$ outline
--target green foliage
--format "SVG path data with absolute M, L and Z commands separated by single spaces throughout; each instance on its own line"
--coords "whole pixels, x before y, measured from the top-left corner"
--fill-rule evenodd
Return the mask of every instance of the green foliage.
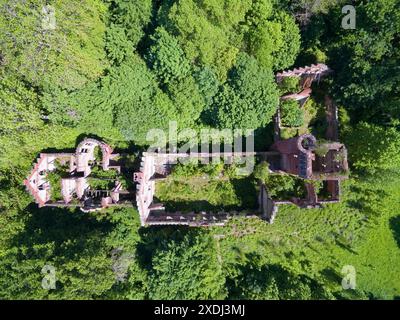
M 286 127 L 285 127 L 280 129 L 280 135 L 281 139 L 285 140 L 296 137 L 298 135 L 298 131 L 296 128 Z
M 39 128 L 42 124 L 40 117 L 40 113 L 37 107 L 38 101 L 37 94 L 31 89 L 26 88 L 22 82 L 13 77 L 5 77 L 0 70 L 0 136 L 6 136 L 16 138 L 22 132 L 33 132 Z
M 354 167 L 358 169 L 369 171 L 372 173 L 379 170 L 388 170 L 400 168 L 400 133 L 396 128 L 392 127 L 384 128 L 379 126 L 366 123 L 360 123 L 352 130 L 348 132 L 345 137 L 346 144 L 349 150 L 349 158 Z
M 114 181 L 107 180 L 103 179 L 93 178 L 94 177 L 89 177 L 87 180 L 87 181 L 89 185 L 92 190 L 111 190 L 115 185 Z
M 270 171 L 268 162 L 264 161 L 263 161 L 255 167 L 254 172 L 254 176 L 255 178 L 263 183 L 266 183 L 269 179 L 270 175 Z
M 109 179 L 116 179 L 118 175 L 118 173 L 117 171 L 112 169 L 108 170 L 103 170 L 102 167 L 96 166 L 91 169 L 91 171 L 90 176 L 92 177 L 102 179 L 100 178 Z
M 298 54 L 300 50 L 300 34 L 299 29 L 293 18 L 288 14 L 284 12 L 279 12 L 276 17 L 276 21 L 280 23 L 282 30 L 282 35 L 283 43 L 281 47 L 274 54 L 274 64 L 275 68 L 281 70 L 291 66 L 295 61 Z
M 96 146 L 93 151 L 94 157 L 96 162 L 101 162 L 103 158 L 103 154 L 102 149 L 98 146 Z
M 4 299 L 298 299 L 391 299 L 399 296 L 400 259 L 398 218 L 400 137 L 395 119 L 399 117 L 399 47 L 400 13 L 398 0 L 365 1 L 357 4 L 357 28 L 351 31 L 339 28 L 343 15 L 337 1 L 207 0 L 134 1 L 116 0 L 49 1 L 15 0 L 0 5 L 0 207 L 0 296 Z M 206 125 L 223 128 L 259 128 L 264 152 L 274 132 L 269 123 L 277 108 L 280 94 L 299 91 L 292 79 L 283 93 L 278 91 L 272 71 L 292 67 L 300 47 L 299 29 L 293 17 L 302 25 L 302 52 L 295 66 L 326 61 L 335 72 L 328 83 L 336 101 L 340 101 L 339 118 L 350 159 L 359 174 L 342 183 L 341 203 L 327 205 L 322 209 L 303 210 L 291 205 L 281 207 L 273 226 L 256 219 L 234 218 L 224 227 L 199 230 L 183 228 L 141 228 L 137 211 L 132 209 L 110 209 L 90 214 L 65 209 L 37 208 L 22 184 L 39 152 L 69 152 L 84 135 L 97 136 L 120 149 L 146 148 L 149 129 L 167 129 L 169 119 L 177 121 L 179 130 L 185 127 L 199 129 Z M 184 211 L 256 210 L 258 189 L 254 178 L 264 181 L 271 195 L 279 199 L 305 196 L 304 181 L 288 175 L 268 174 L 268 163 L 261 163 L 251 176 L 238 176 L 236 169 L 240 165 L 176 166 L 172 176 L 157 185 L 157 194 L 170 208 Z M 323 101 L 311 100 L 304 107 L 304 124 L 298 128 L 282 128 L 282 138 L 310 132 L 322 137 L 327 130 Z M 357 291 L 343 293 L 341 267 L 354 264 L 357 271 Z M 94 168 L 90 183 L 110 183 L 103 178 L 118 179 L 131 188 L 131 179 L 111 171 L 105 173 Z M 56 267 L 56 289 L 44 290 L 41 286 L 45 264 Z M 42 8 L 48 3 L 55 8 L 56 30 L 44 29 Z M 64 172 L 60 169 L 48 175 L 54 199 L 61 199 L 60 180 Z M 129 170 L 136 169 L 136 161 L 127 157 Z
M 114 111 L 114 124 L 122 133 L 125 138 L 142 144 L 146 143 L 146 135 L 149 129 L 167 128 L 168 120 L 174 113 L 174 109 L 168 97 L 158 88 L 154 77 L 147 68 L 143 60 L 136 56 L 132 57 L 119 66 L 112 69 L 109 75 L 102 80 L 102 86 L 105 97 L 106 103 L 112 103 L 112 107 Z
M 368 181 L 350 179 L 342 184 L 342 200 L 340 204 L 328 205 L 321 209 L 304 210 L 290 205 L 280 206 L 278 216 L 273 225 L 261 224 L 257 221 L 239 219 L 233 219 L 226 227 L 213 231 L 220 236 L 220 250 L 224 253 L 222 258 L 226 266 L 227 284 L 231 297 L 262 299 L 275 293 L 274 287 L 268 279 L 273 276 L 279 278 L 279 274 L 288 275 L 287 281 L 279 282 L 283 287 L 278 286 L 279 292 L 300 288 L 292 285 L 284 286 L 300 276 L 302 286 L 311 287 L 312 299 L 366 299 L 367 295 L 371 298 L 391 299 L 399 292 L 400 282 L 391 278 L 399 271 L 391 259 L 400 260 L 400 253 L 396 242 L 393 237 L 388 220 L 398 214 L 390 207 L 395 206 L 399 192 L 398 183 L 382 185 L 375 179 Z M 342 277 L 341 270 L 343 266 L 352 264 L 357 270 L 357 290 L 354 294 L 343 292 L 341 285 Z M 371 266 L 380 267 L 382 271 L 377 276 Z M 366 260 L 372 265 L 364 265 Z
M 259 61 L 262 66 L 276 70 L 281 70 L 291 66 L 294 62 L 300 50 L 300 36 L 299 29 L 294 20 L 291 16 L 283 12 L 279 12 L 270 17 L 270 11 L 257 11 L 265 7 L 261 5 L 256 9 L 251 18 L 250 22 L 255 19 L 257 23 L 251 26 L 249 33 L 249 45 L 250 51 Z
M 90 187 L 95 190 L 112 190 L 115 186 L 115 182 L 117 181 L 121 183 L 123 188 L 128 189 L 132 184 L 131 178 L 126 177 L 126 174 L 120 173 L 116 170 L 112 169 L 107 170 L 103 170 L 101 166 L 94 166 L 91 170 L 90 176 L 88 178 L 88 182 Z
M 332 299 L 333 297 L 329 290 L 324 289 L 318 282 L 305 276 L 299 276 L 292 273 L 279 265 L 258 265 L 256 261 L 261 259 L 259 257 L 249 256 L 249 263 L 242 267 L 240 277 L 230 280 L 235 284 L 229 288 L 229 299 L 236 299 L 265 300 L 288 300 L 292 299 L 301 300 Z
M 398 118 L 400 113 L 399 106 L 399 88 L 400 78 L 399 73 L 394 71 L 399 64 L 399 48 L 397 40 L 399 35 L 400 25 L 399 4 L 397 0 L 386 0 L 382 1 L 374 0 L 357 4 L 357 28 L 351 32 L 338 27 L 343 17 L 339 7 L 329 13 L 328 26 L 322 29 L 322 33 L 316 40 L 313 36 L 310 40 L 310 45 L 320 42 L 329 49 L 328 54 L 330 64 L 335 71 L 334 91 L 341 104 L 345 105 L 358 119 L 383 125 L 391 117 Z
M 8 247 L 2 247 L 2 259 L 0 269 L 1 297 L 9 299 L 90 299 L 98 297 L 111 288 L 113 279 L 110 260 L 107 256 L 107 248 L 102 244 L 110 224 L 97 222 L 94 218 L 83 217 L 81 212 L 71 212 L 60 209 L 42 209 L 40 214 L 31 214 L 37 212 L 32 208 L 27 208 L 20 217 L 24 223 L 25 228 L 10 238 Z M 56 272 L 56 289 L 46 290 L 42 288 L 43 273 L 41 271 L 46 264 L 54 267 Z
M 51 4 L 55 11 L 56 23 L 55 29 L 47 28 L 43 25 L 44 16 L 43 11 L 47 1 L 27 1 L 21 5 L 19 0 L 0 7 L 0 27 L 4 36 L 1 48 L 4 64 L 8 71 L 25 79 L 34 85 L 48 89 L 56 86 L 70 90 L 79 88 L 88 82 L 99 78 L 107 65 L 104 49 L 104 39 L 105 28 L 104 17 L 106 13 L 106 6 L 101 1 L 95 0 L 80 1 L 76 0 L 69 1 L 55 0 Z
M 129 44 L 136 46 L 141 39 L 145 34 L 145 30 L 147 26 L 151 21 L 153 7 L 152 0 L 129 1 L 119 0 L 106 0 L 110 2 L 111 20 L 114 26 L 118 28 L 122 34 L 123 29 Z
M 167 93 L 176 109 L 174 117 L 170 117 L 174 120 L 178 122 L 179 127 L 184 128 L 196 128 L 196 124 L 201 114 L 205 108 L 205 100 L 195 80 L 192 76 L 188 76 L 180 81 L 173 82 L 168 86 Z M 179 117 L 177 116 L 179 113 Z
M 156 248 L 152 255 L 152 268 L 149 274 L 149 299 L 220 299 L 225 296 L 224 279 L 221 268 L 218 261 L 213 240 L 210 236 L 205 235 L 188 233 L 182 239 L 169 241 Z
M 281 119 L 282 125 L 290 127 L 301 127 L 304 123 L 304 114 L 302 109 L 300 109 L 300 105 L 299 105 L 298 101 L 292 100 L 286 100 L 282 101 L 280 106 L 281 114 Z
M 107 54 L 108 58 L 116 64 L 120 64 L 123 60 L 133 52 L 134 45 L 127 37 L 125 29 L 118 25 L 112 24 L 107 28 L 106 35 L 106 46 Z
M 241 54 L 235 66 L 230 73 L 230 78 L 228 84 L 223 86 L 215 98 L 216 119 L 217 123 L 220 128 L 231 128 L 254 129 L 264 126 L 270 122 L 275 113 L 278 102 L 278 91 L 274 82 L 272 72 L 260 66 L 254 58 L 246 54 Z
M 165 27 L 167 31 L 177 37 L 188 59 L 209 67 L 214 71 L 220 80 L 225 80 L 227 72 L 234 63 L 239 50 L 243 35 L 238 31 L 240 23 L 244 21 L 246 13 L 251 4 L 250 0 L 235 2 L 224 0 L 210 0 L 206 1 L 192 0 L 167 2 L 161 6 L 158 17 L 158 22 Z
M 205 165 L 190 162 L 186 164 L 178 163 L 173 169 L 173 176 L 179 178 L 190 178 L 188 177 L 207 175 L 212 178 L 216 178 L 222 173 L 224 169 L 224 165 L 222 161 Z
M 215 74 L 211 69 L 207 67 L 203 67 L 195 71 L 193 75 L 195 79 L 199 89 L 204 99 L 206 106 L 211 106 L 213 97 L 217 94 L 220 84 Z
M 319 48 L 314 46 L 303 51 L 298 59 L 298 63 L 302 65 L 308 65 L 322 63 L 326 63 L 328 58 L 326 53 L 322 50 Z
M 57 201 L 62 200 L 61 186 L 61 182 L 62 176 L 58 173 L 60 172 L 48 172 L 46 176 L 46 180 L 49 182 L 50 186 L 50 197 L 52 201 Z
M 322 157 L 326 156 L 330 149 L 329 148 L 327 144 L 323 142 L 319 141 L 318 141 L 317 145 L 314 150 L 315 154 L 321 157 Z
M 279 84 L 279 88 L 282 94 L 282 95 L 290 93 L 297 93 L 301 90 L 300 83 L 300 79 L 297 77 L 284 77 L 280 83 Z
M 284 200 L 289 200 L 293 197 L 305 198 L 304 182 L 300 179 L 294 176 L 286 174 L 270 174 L 264 182 L 267 188 L 269 194 L 272 198 Z
M 246 19 L 248 25 L 251 26 L 257 26 L 266 22 L 266 20 L 270 18 L 273 14 L 275 8 L 273 7 L 274 3 L 274 1 L 268 0 L 254 0 L 251 8 L 247 14 Z
M 150 48 L 148 56 L 148 61 L 160 80 L 161 84 L 167 84 L 173 81 L 178 81 L 186 77 L 190 71 L 190 66 L 177 40 L 172 36 L 163 28 L 157 28 L 152 38 L 153 44 Z
M 179 164 L 174 167 L 173 172 L 166 180 L 156 184 L 156 196 L 161 202 L 165 204 L 168 210 L 186 212 L 214 211 L 215 212 L 223 210 L 229 211 L 236 210 L 251 210 L 257 208 L 257 192 L 252 177 L 238 176 L 237 165 L 224 165 L 222 162 L 205 165 L 200 165 L 196 163 Z
M 80 90 L 69 93 L 64 90 L 55 90 L 51 92 L 43 94 L 41 101 L 48 114 L 48 118 L 51 125 L 58 125 L 67 130 L 71 128 L 94 135 L 100 136 L 106 136 L 115 140 L 122 140 L 123 136 L 118 127 L 114 126 L 113 121 L 114 105 L 108 99 L 108 92 L 97 83 L 92 82 Z

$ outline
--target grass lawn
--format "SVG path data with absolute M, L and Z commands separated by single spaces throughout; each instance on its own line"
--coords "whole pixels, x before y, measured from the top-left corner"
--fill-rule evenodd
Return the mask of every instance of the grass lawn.
M 226 277 L 234 277 L 238 265 L 243 265 L 256 254 L 259 258 L 261 264 L 280 264 L 297 274 L 304 274 L 323 282 L 338 296 L 349 296 L 352 292 L 341 289 L 342 269 L 347 264 L 355 267 L 357 289 L 364 291 L 370 298 L 391 299 L 400 296 L 400 208 L 399 204 L 400 194 L 400 181 L 389 183 L 384 186 L 378 184 L 349 180 L 343 185 L 343 198 L 341 203 L 329 205 L 322 209 L 303 210 L 291 205 L 280 207 L 278 215 L 273 225 L 269 225 L 257 219 L 234 219 L 225 228 L 214 228 L 213 231 L 219 240 L 219 252 Z
M 400 184 L 388 186 L 388 195 L 382 205 L 379 219 L 377 219 L 376 224 L 366 231 L 365 241 L 355 244 L 355 250 L 357 254 L 351 255 L 342 253 L 338 255 L 342 260 L 355 266 L 358 272 L 357 283 L 364 291 L 370 292 L 373 297 L 387 299 L 400 298 L 400 199 Z
M 156 187 L 156 198 L 166 205 L 167 211 L 197 212 L 204 211 L 212 212 L 221 211 L 241 211 L 245 209 L 257 209 L 257 199 L 258 193 L 255 180 L 251 177 L 247 176 L 228 176 L 221 171 L 220 173 L 211 175 L 204 172 L 195 172 L 187 176 L 170 175 L 165 181 L 157 182 Z
M 336 297 L 390 299 L 400 297 L 400 218 L 400 180 L 386 179 L 383 184 L 376 180 L 360 180 L 354 177 L 342 183 L 342 198 L 340 203 L 327 205 L 322 209 L 305 210 L 292 205 L 280 206 L 278 215 L 273 226 L 259 219 L 234 218 L 224 227 L 214 227 L 209 230 L 216 238 L 219 259 L 226 278 L 233 279 L 239 276 L 241 268 L 256 261 L 261 271 L 263 265 L 280 265 L 294 274 L 307 276 L 316 280 L 330 290 Z M 166 204 L 168 210 L 190 211 L 235 210 L 257 207 L 257 190 L 253 177 L 235 177 L 220 171 L 211 175 L 201 169 L 190 174 L 172 175 L 165 181 L 157 183 L 156 194 L 160 201 Z M 343 276 L 342 267 L 352 265 L 356 272 L 356 291 L 342 289 L 341 284 Z

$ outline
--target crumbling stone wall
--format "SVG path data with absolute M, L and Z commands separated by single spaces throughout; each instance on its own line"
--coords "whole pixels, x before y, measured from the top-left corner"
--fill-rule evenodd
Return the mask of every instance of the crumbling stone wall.
M 252 152 L 239 152 L 211 153 L 152 153 L 144 152 L 142 158 L 140 171 L 134 174 L 134 180 L 137 184 L 136 201 L 142 225 L 181 225 L 198 226 L 223 225 L 229 218 L 241 214 L 237 212 L 222 212 L 210 213 L 212 212 L 194 213 L 165 212 L 164 204 L 154 203 L 155 189 L 155 182 L 160 179 L 165 179 L 170 172 L 173 166 L 181 161 L 187 161 L 192 159 L 196 159 L 203 163 L 207 163 L 214 158 L 224 158 L 229 163 L 233 162 L 233 158 L 253 157 L 258 153 Z
M 48 206 L 63 206 L 80 207 L 85 210 L 86 192 L 89 186 L 87 179 L 91 172 L 91 162 L 95 162 L 95 156 L 94 151 L 97 146 L 102 150 L 102 158 L 101 163 L 103 170 L 110 170 L 110 160 L 119 155 L 113 154 L 110 146 L 101 141 L 95 139 L 87 138 L 77 145 L 76 153 L 42 153 L 33 168 L 30 174 L 24 182 L 27 189 L 34 198 L 39 207 Z M 52 187 L 47 179 L 47 173 L 52 172 L 56 170 L 56 161 L 60 162 L 62 165 L 69 164 L 68 168 L 65 173 L 68 177 L 61 178 L 61 191 L 63 199 L 55 202 L 51 200 Z M 102 198 L 100 206 L 87 209 L 86 211 L 97 210 L 118 203 L 119 197 L 120 186 L 117 185 L 113 190 L 110 190 L 111 194 Z M 74 193 L 82 202 L 71 204 Z M 120 172 L 120 166 L 114 166 L 113 168 Z

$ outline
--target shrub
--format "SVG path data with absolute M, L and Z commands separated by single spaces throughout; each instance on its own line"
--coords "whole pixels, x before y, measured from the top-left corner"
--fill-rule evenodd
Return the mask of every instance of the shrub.
M 298 134 L 298 130 L 294 128 L 282 128 L 280 131 L 280 135 L 281 139 L 286 140 L 297 136 Z
M 288 101 L 283 101 L 281 104 L 281 119 L 282 125 L 290 127 L 299 127 L 303 125 L 304 123 L 304 114 L 302 110 L 301 110 L 297 101 L 291 100 L 286 100 Z
M 268 162 L 264 161 L 263 161 L 255 167 L 254 172 L 254 176 L 258 181 L 259 179 L 262 183 L 266 183 L 268 181 L 270 174 L 269 170 L 269 166 Z
M 61 180 L 62 179 L 61 175 L 57 172 L 48 172 L 46 178 L 50 185 L 50 197 L 51 201 L 57 201 L 62 199 Z
M 279 88 L 282 94 L 292 93 L 296 93 L 300 91 L 301 90 L 300 83 L 300 79 L 297 77 L 284 77 L 280 83 L 279 86 Z

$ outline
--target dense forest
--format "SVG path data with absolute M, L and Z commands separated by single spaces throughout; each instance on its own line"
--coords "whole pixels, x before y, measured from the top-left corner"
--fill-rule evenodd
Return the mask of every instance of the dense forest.
M 275 0 L 0 0 L 0 299 L 394 299 L 400 295 L 400 0 L 352 1 L 356 9 L 356 29 L 342 29 L 342 8 L 346 1 Z M 39 152 L 70 150 L 85 136 L 98 137 L 119 149 L 136 154 L 147 147 L 146 134 L 152 128 L 168 129 L 169 121 L 177 121 L 178 129 L 227 128 L 255 129 L 256 149 L 263 150 L 271 144 L 273 131 L 271 126 L 281 93 L 274 76 L 279 71 L 320 62 L 328 65 L 335 71 L 322 85 L 339 105 L 340 134 L 349 151 L 351 177 L 344 183 L 342 203 L 328 205 L 323 209 L 302 210 L 292 206 L 283 206 L 274 225 L 251 219 L 234 219 L 223 228 L 141 227 L 136 209 L 121 208 L 92 213 L 56 208 L 37 208 L 22 183 Z M 344 265 L 353 265 L 357 271 L 357 289 L 343 291 L 341 270 Z M 56 271 L 56 288 L 48 290 L 42 287 L 44 265 L 53 265 Z M 54 10 L 54 25 L 44 23 L 49 4 Z

